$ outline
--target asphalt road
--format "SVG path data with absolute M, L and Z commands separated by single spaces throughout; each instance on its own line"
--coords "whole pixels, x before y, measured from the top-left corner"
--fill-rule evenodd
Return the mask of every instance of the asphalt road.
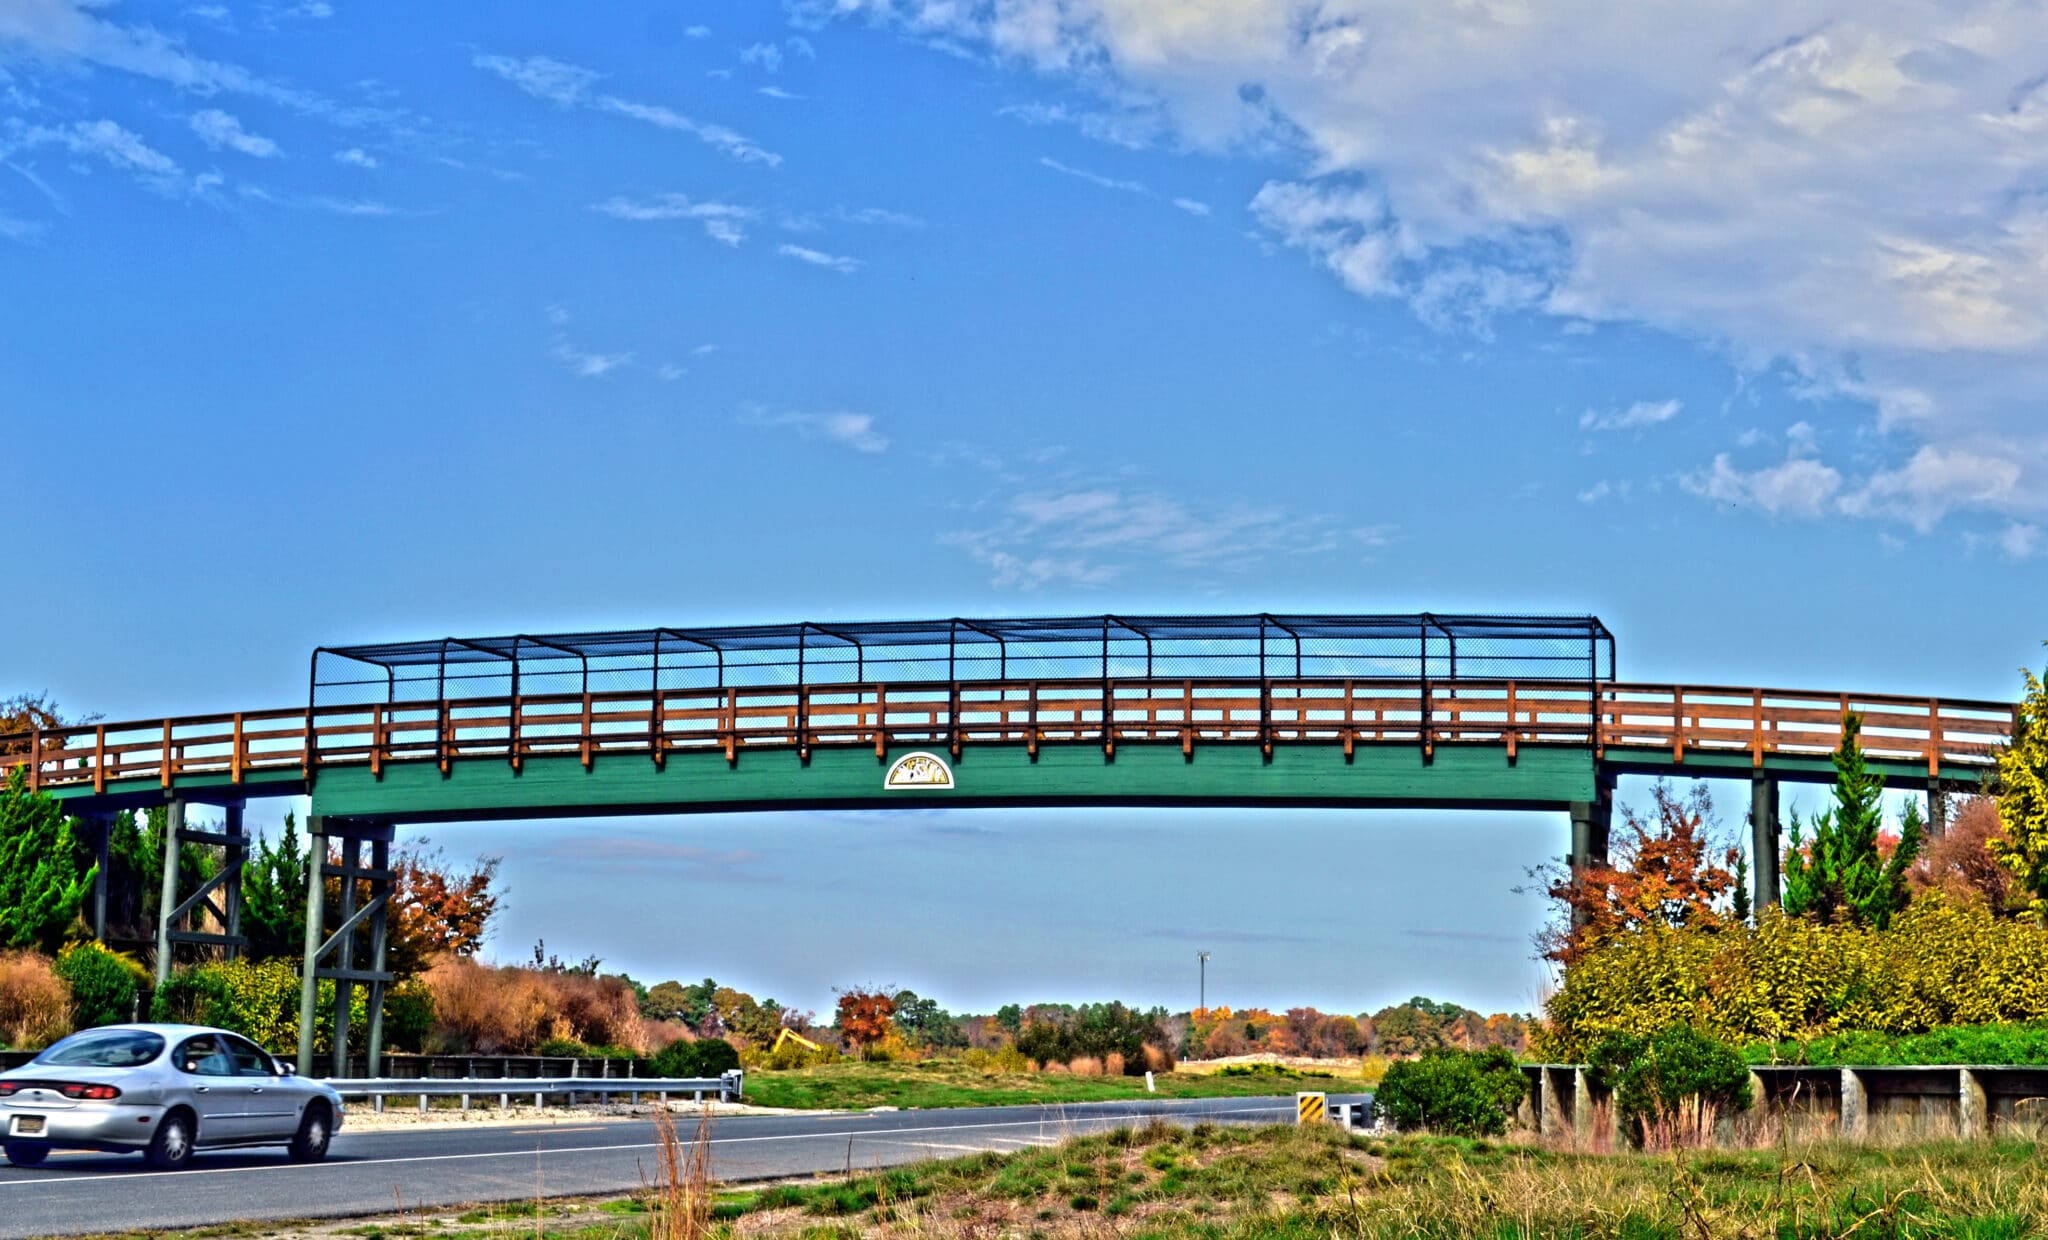
M 207 1226 L 234 1221 L 341 1217 L 462 1204 L 633 1191 L 654 1179 L 659 1160 L 653 1123 L 636 1120 L 533 1127 L 484 1127 L 340 1134 L 325 1163 L 292 1165 L 278 1152 L 201 1154 L 182 1172 L 149 1172 L 136 1157 L 57 1153 L 40 1169 L 0 1166 L 0 1239 Z M 1176 1122 L 1273 1123 L 1293 1119 L 1292 1097 L 1152 1101 L 946 1110 L 727 1117 L 715 1120 L 711 1135 L 713 1179 L 728 1182 L 864 1169 L 988 1150 L 1012 1150 L 1161 1117 Z

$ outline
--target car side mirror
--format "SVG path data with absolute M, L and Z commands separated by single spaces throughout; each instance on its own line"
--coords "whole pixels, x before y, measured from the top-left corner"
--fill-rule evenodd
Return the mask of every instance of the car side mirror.
M 295 1066 L 289 1063 L 277 1061 L 276 1066 L 279 1075 L 288 1077 L 296 1074 Z

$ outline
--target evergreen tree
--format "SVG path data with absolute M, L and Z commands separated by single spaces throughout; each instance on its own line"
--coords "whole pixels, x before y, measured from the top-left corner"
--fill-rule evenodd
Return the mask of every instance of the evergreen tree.
M 2014 875 L 2021 889 L 2028 894 L 2030 909 L 2043 924 L 2048 926 L 2048 687 L 2029 670 L 2022 670 L 2027 691 L 2016 709 L 2013 742 L 1998 754 L 1998 805 L 2005 838 L 1988 840 L 1989 851 Z
M 248 957 L 253 961 L 279 957 L 292 958 L 302 954 L 307 892 L 307 857 L 300 845 L 294 815 L 288 811 L 276 845 L 259 834 L 252 854 L 245 864 L 242 886 L 242 930 L 248 941 Z
M 1752 918 L 1751 879 L 1747 854 L 1739 854 L 1737 860 L 1734 885 L 1732 889 L 1731 906 L 1734 917 L 1738 923 L 1748 924 Z
M 54 953 L 77 920 L 80 908 L 91 888 L 97 870 L 89 864 L 80 869 L 81 846 L 58 802 L 50 795 L 29 792 L 24 766 L 11 769 L 0 799 L 0 948 L 36 947 Z
M 1869 771 L 1859 742 L 1861 718 L 1853 714 L 1844 717 L 1842 743 L 1831 757 L 1838 776 L 1833 787 L 1834 806 L 1803 823 L 1795 813 L 1788 826 L 1790 844 L 1785 861 L 1785 909 L 1790 915 L 1811 917 L 1824 923 L 1849 922 L 1884 929 L 1909 900 L 1906 872 L 1919 853 L 1925 829 L 1916 803 L 1909 803 L 1899 840 L 1886 858 L 1881 847 L 1883 778 Z M 1810 842 L 1802 828 L 1811 828 Z

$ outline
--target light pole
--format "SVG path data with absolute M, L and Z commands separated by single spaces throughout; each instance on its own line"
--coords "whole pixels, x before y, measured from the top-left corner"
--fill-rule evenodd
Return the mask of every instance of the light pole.
M 1199 1010 L 1206 1012 L 1206 965 L 1211 956 L 1210 951 L 1197 951 L 1198 965 L 1200 971 Z

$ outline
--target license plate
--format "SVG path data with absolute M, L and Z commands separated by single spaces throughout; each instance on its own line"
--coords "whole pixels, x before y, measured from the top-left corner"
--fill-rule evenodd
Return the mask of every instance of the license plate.
M 46 1127 L 46 1117 L 38 1116 L 18 1116 L 13 1121 L 11 1135 L 20 1136 L 35 1136 L 44 1134 Z

